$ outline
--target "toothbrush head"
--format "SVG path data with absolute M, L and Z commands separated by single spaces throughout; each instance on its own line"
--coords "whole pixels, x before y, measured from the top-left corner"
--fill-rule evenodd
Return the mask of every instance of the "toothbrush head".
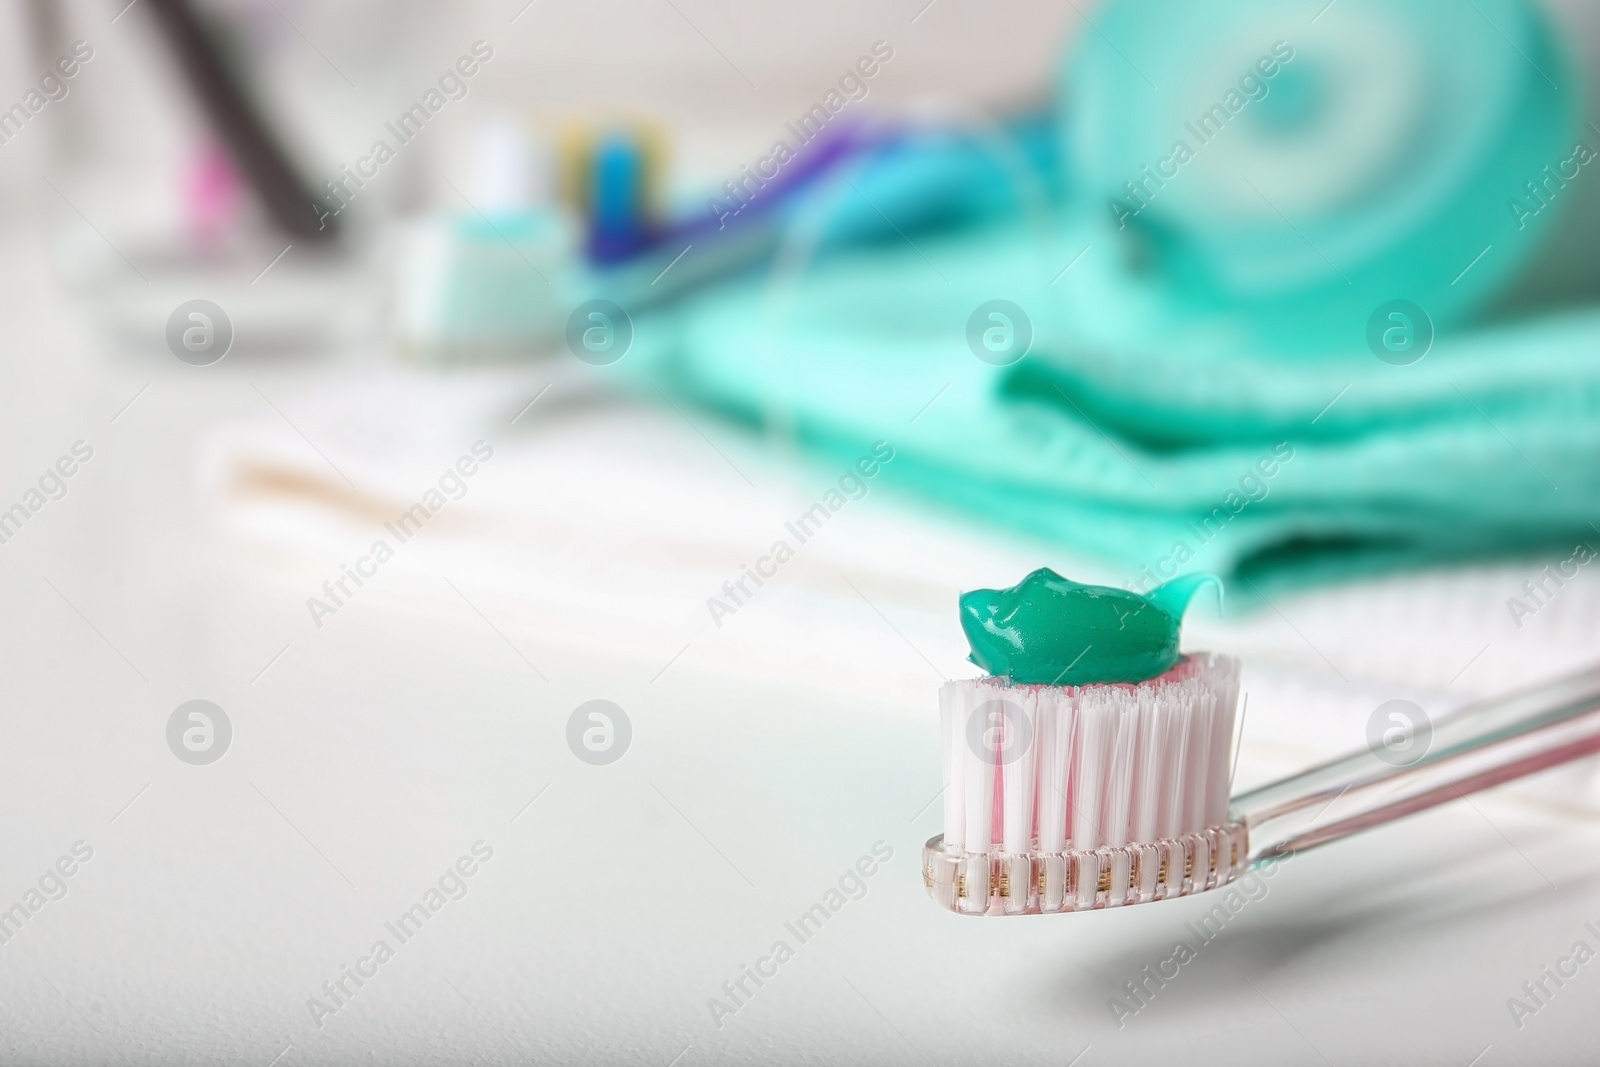
M 1249 853 L 1246 826 L 1228 815 L 1228 804 L 1240 664 L 1229 657 L 1194 653 L 1163 674 L 1140 683 L 1073 686 L 1015 685 L 1000 677 L 948 682 L 941 691 L 946 830 L 924 846 L 924 882 L 936 903 L 961 914 L 1030 914 L 1099 909 L 1188 895 L 1225 885 L 1244 871 Z
M 1229 884 L 1249 867 L 1246 824 L 1236 821 L 1200 832 L 1148 843 L 1046 853 L 971 853 L 946 845 L 941 834 L 926 842 L 923 852 L 923 879 L 931 897 L 944 908 L 965 915 L 1013 915 L 1087 911 L 1191 895 Z

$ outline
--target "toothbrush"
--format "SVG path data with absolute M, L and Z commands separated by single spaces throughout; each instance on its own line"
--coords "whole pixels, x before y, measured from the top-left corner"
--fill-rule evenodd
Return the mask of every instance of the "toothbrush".
M 1144 683 L 1074 686 L 1016 685 L 994 678 L 949 682 L 940 693 L 945 749 L 945 832 L 925 849 L 924 878 L 937 901 L 954 910 L 972 914 L 1074 911 L 1139 902 L 1212 888 L 1233 876 L 1248 843 L 1243 825 L 1226 811 L 1239 663 L 1223 656 L 1191 655 L 1166 673 Z
M 924 846 L 923 880 L 935 902 L 960 914 L 1012 915 L 1092 910 L 1190 895 L 1227 885 L 1253 866 L 1291 855 L 1517 778 L 1600 751 L 1600 667 L 1463 709 L 1431 727 L 1427 752 L 1405 765 L 1393 765 L 1374 751 L 1362 750 L 1229 799 L 1240 665 L 1229 657 L 1200 653 L 1180 657 L 1163 672 L 1139 681 L 1064 685 L 1018 683 L 1014 678 L 994 677 L 948 682 L 941 691 L 945 831 Z M 1018 590 L 963 596 L 964 623 L 973 638 L 967 599 L 981 595 L 1032 608 L 1049 599 L 1028 584 L 1041 574 L 1084 591 L 1048 572 L 1035 572 Z M 974 640 L 974 659 L 983 664 L 985 650 Z M 1007 632 L 991 620 L 988 632 Z

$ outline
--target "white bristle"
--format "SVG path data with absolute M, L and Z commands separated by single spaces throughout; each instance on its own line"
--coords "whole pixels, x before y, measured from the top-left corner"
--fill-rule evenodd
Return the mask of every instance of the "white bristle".
M 1040 758 L 1036 789 L 1038 835 L 1041 851 L 1058 852 L 1066 848 L 1069 773 L 1075 726 L 1075 709 L 1072 701 L 1064 698 L 1059 690 L 1044 687 L 1038 694 L 1038 733 L 1035 741 Z
M 1185 744 L 1186 754 L 1184 761 L 1187 768 L 1181 804 L 1180 824 L 1186 826 L 1198 824 L 1206 825 L 1203 821 L 1206 814 L 1206 800 L 1210 777 L 1210 745 L 1212 734 L 1212 722 L 1217 701 L 1214 693 L 1206 692 L 1196 702 L 1190 718 Z
M 1158 825 L 1162 787 L 1162 778 L 1158 771 L 1165 764 L 1166 748 L 1166 730 L 1157 728 L 1161 704 L 1140 692 L 1138 701 L 1139 731 L 1138 764 L 1134 784 L 1135 793 L 1131 815 L 1131 838 L 1137 842 L 1155 841 L 1158 837 Z
M 1231 662 L 1231 667 L 1219 681 L 1216 690 L 1217 698 L 1213 713 L 1211 741 L 1208 746 L 1210 759 L 1204 821 L 1210 825 L 1219 825 L 1226 819 L 1229 791 L 1232 786 L 1232 755 L 1234 751 L 1235 719 L 1237 713 L 1240 683 L 1237 662 Z
M 1119 846 L 1127 843 L 1134 776 L 1137 768 L 1138 716 L 1126 714 L 1120 690 L 1108 689 L 1096 694 L 1114 720 L 1114 738 L 1111 754 L 1111 761 L 1103 780 L 1101 844 Z
M 961 691 L 946 685 L 940 692 L 940 707 L 943 744 L 943 792 L 945 839 L 954 849 L 964 847 L 964 794 L 961 784 L 965 765 L 961 757 L 961 727 L 964 717 Z
M 941 693 L 941 722 L 944 730 L 945 846 L 966 852 L 1050 853 L 1152 843 L 1222 825 L 1226 821 L 1238 684 L 1238 662 L 1226 657 L 1196 653 L 1162 676 L 1137 685 L 1047 686 L 1007 684 L 1002 678 L 948 682 Z
M 1189 829 L 1182 825 L 1186 778 L 1192 774 L 1192 767 L 1188 761 L 1188 747 L 1189 727 L 1197 704 L 1206 694 L 1196 694 L 1193 699 L 1178 708 L 1165 701 L 1159 701 L 1163 706 L 1161 711 L 1166 737 L 1163 765 L 1164 784 L 1159 831 L 1161 838 L 1174 838 Z
M 960 724 L 961 734 L 956 739 L 960 761 L 963 767 L 962 784 L 965 797 L 964 810 L 965 850 L 974 853 L 989 851 L 992 840 L 997 741 L 994 728 L 987 720 L 988 687 L 972 686 L 965 689 L 961 696 L 960 714 L 956 717 Z
M 1105 821 L 1102 809 L 1104 782 L 1115 751 L 1116 722 L 1120 710 L 1089 692 L 1076 695 L 1078 729 L 1069 768 L 1070 823 L 1073 829 L 1072 847 L 1079 850 L 1095 848 L 1104 843 L 1101 827 Z M 1074 698 L 1063 693 L 1065 700 Z
M 1033 747 L 1036 729 L 1037 692 L 1017 693 L 1018 700 L 1001 706 L 1008 707 L 1008 714 L 1001 716 L 1002 802 L 1002 850 L 1013 853 L 1027 852 L 1031 846 L 1035 808 L 1035 770 L 1038 762 Z

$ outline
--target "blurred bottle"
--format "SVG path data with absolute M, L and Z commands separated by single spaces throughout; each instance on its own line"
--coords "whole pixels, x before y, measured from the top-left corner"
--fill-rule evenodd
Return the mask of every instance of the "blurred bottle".
M 555 350 L 573 303 L 578 240 L 574 221 L 553 199 L 555 163 L 531 121 L 495 111 L 478 123 L 467 159 L 466 202 L 405 224 L 400 232 L 395 285 L 395 329 L 402 354 L 429 363 L 475 362 L 542 355 Z

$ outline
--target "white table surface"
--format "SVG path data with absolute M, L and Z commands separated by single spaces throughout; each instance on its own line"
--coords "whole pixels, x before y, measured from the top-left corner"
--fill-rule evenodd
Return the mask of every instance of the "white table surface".
M 319 630 L 308 624 L 298 563 L 230 534 L 199 487 L 199 444 L 220 423 L 263 415 L 263 393 L 288 402 L 333 373 L 317 364 L 228 360 L 209 375 L 107 346 L 26 243 L 9 255 L 0 292 L 0 500 L 9 502 L 76 439 L 91 441 L 96 456 L 0 553 L 6 740 L 0 748 L 0 909 L 81 839 L 94 855 L 0 952 L 0 1062 L 24 1064 L 669 1063 L 936 1063 L 1593 1064 L 1600 964 L 1586 966 L 1518 1029 L 1505 1002 L 1600 922 L 1600 821 L 1537 797 L 1484 796 L 1299 858 L 1120 1029 L 1107 1004 L 1215 902 L 1204 897 L 1105 913 L 1005 921 L 955 918 L 925 899 L 919 846 L 939 828 L 935 674 L 960 658 L 955 626 L 886 583 L 866 591 L 899 620 L 907 642 L 845 596 L 817 602 L 783 638 L 746 630 L 768 665 L 743 673 L 687 601 L 682 641 L 601 643 L 535 611 L 475 610 L 445 595 L 412 603 L 376 588 Z M 1221 649 L 1262 649 L 1241 778 L 1258 779 L 1360 737 L 1360 710 L 1296 749 L 1296 695 L 1340 689 L 1275 619 L 1212 629 Z M 174 707 L 199 696 L 225 707 L 235 731 L 227 756 L 206 768 L 175 760 L 163 732 Z M 633 747 L 611 766 L 584 765 L 565 745 L 567 715 L 594 697 L 618 702 L 633 722 Z M 480 839 L 494 855 L 412 940 L 400 945 L 385 928 Z M 803 946 L 784 930 L 880 840 L 894 856 Z M 878 629 L 829 673 L 780 667 L 809 627 Z M 306 1002 L 384 937 L 397 951 L 338 1012 L 316 1024 Z M 795 957 L 719 1027 L 707 1003 L 780 938 Z M 1373 639 L 1314 598 L 1289 605 L 1321 649 Z M 1031 550 L 956 523 L 971 574 L 1013 567 Z M 1535 639 L 1506 634 L 1476 669 L 1542 671 Z M 1370 709 L 1398 655 L 1374 658 L 1354 704 Z M 644 423 L 670 454 L 698 439 L 652 412 Z M 928 520 L 891 499 L 871 519 L 913 531 Z M 768 476 L 805 484 L 806 471 L 772 459 Z M 430 557 L 422 557 L 387 582 L 424 581 Z M 718 441 L 759 459 L 760 447 L 717 429 Z M 726 478 L 708 451 L 693 476 Z M 1492 597 L 1470 610 L 1501 620 L 1505 611 Z M 867 519 L 839 534 L 871 543 Z

